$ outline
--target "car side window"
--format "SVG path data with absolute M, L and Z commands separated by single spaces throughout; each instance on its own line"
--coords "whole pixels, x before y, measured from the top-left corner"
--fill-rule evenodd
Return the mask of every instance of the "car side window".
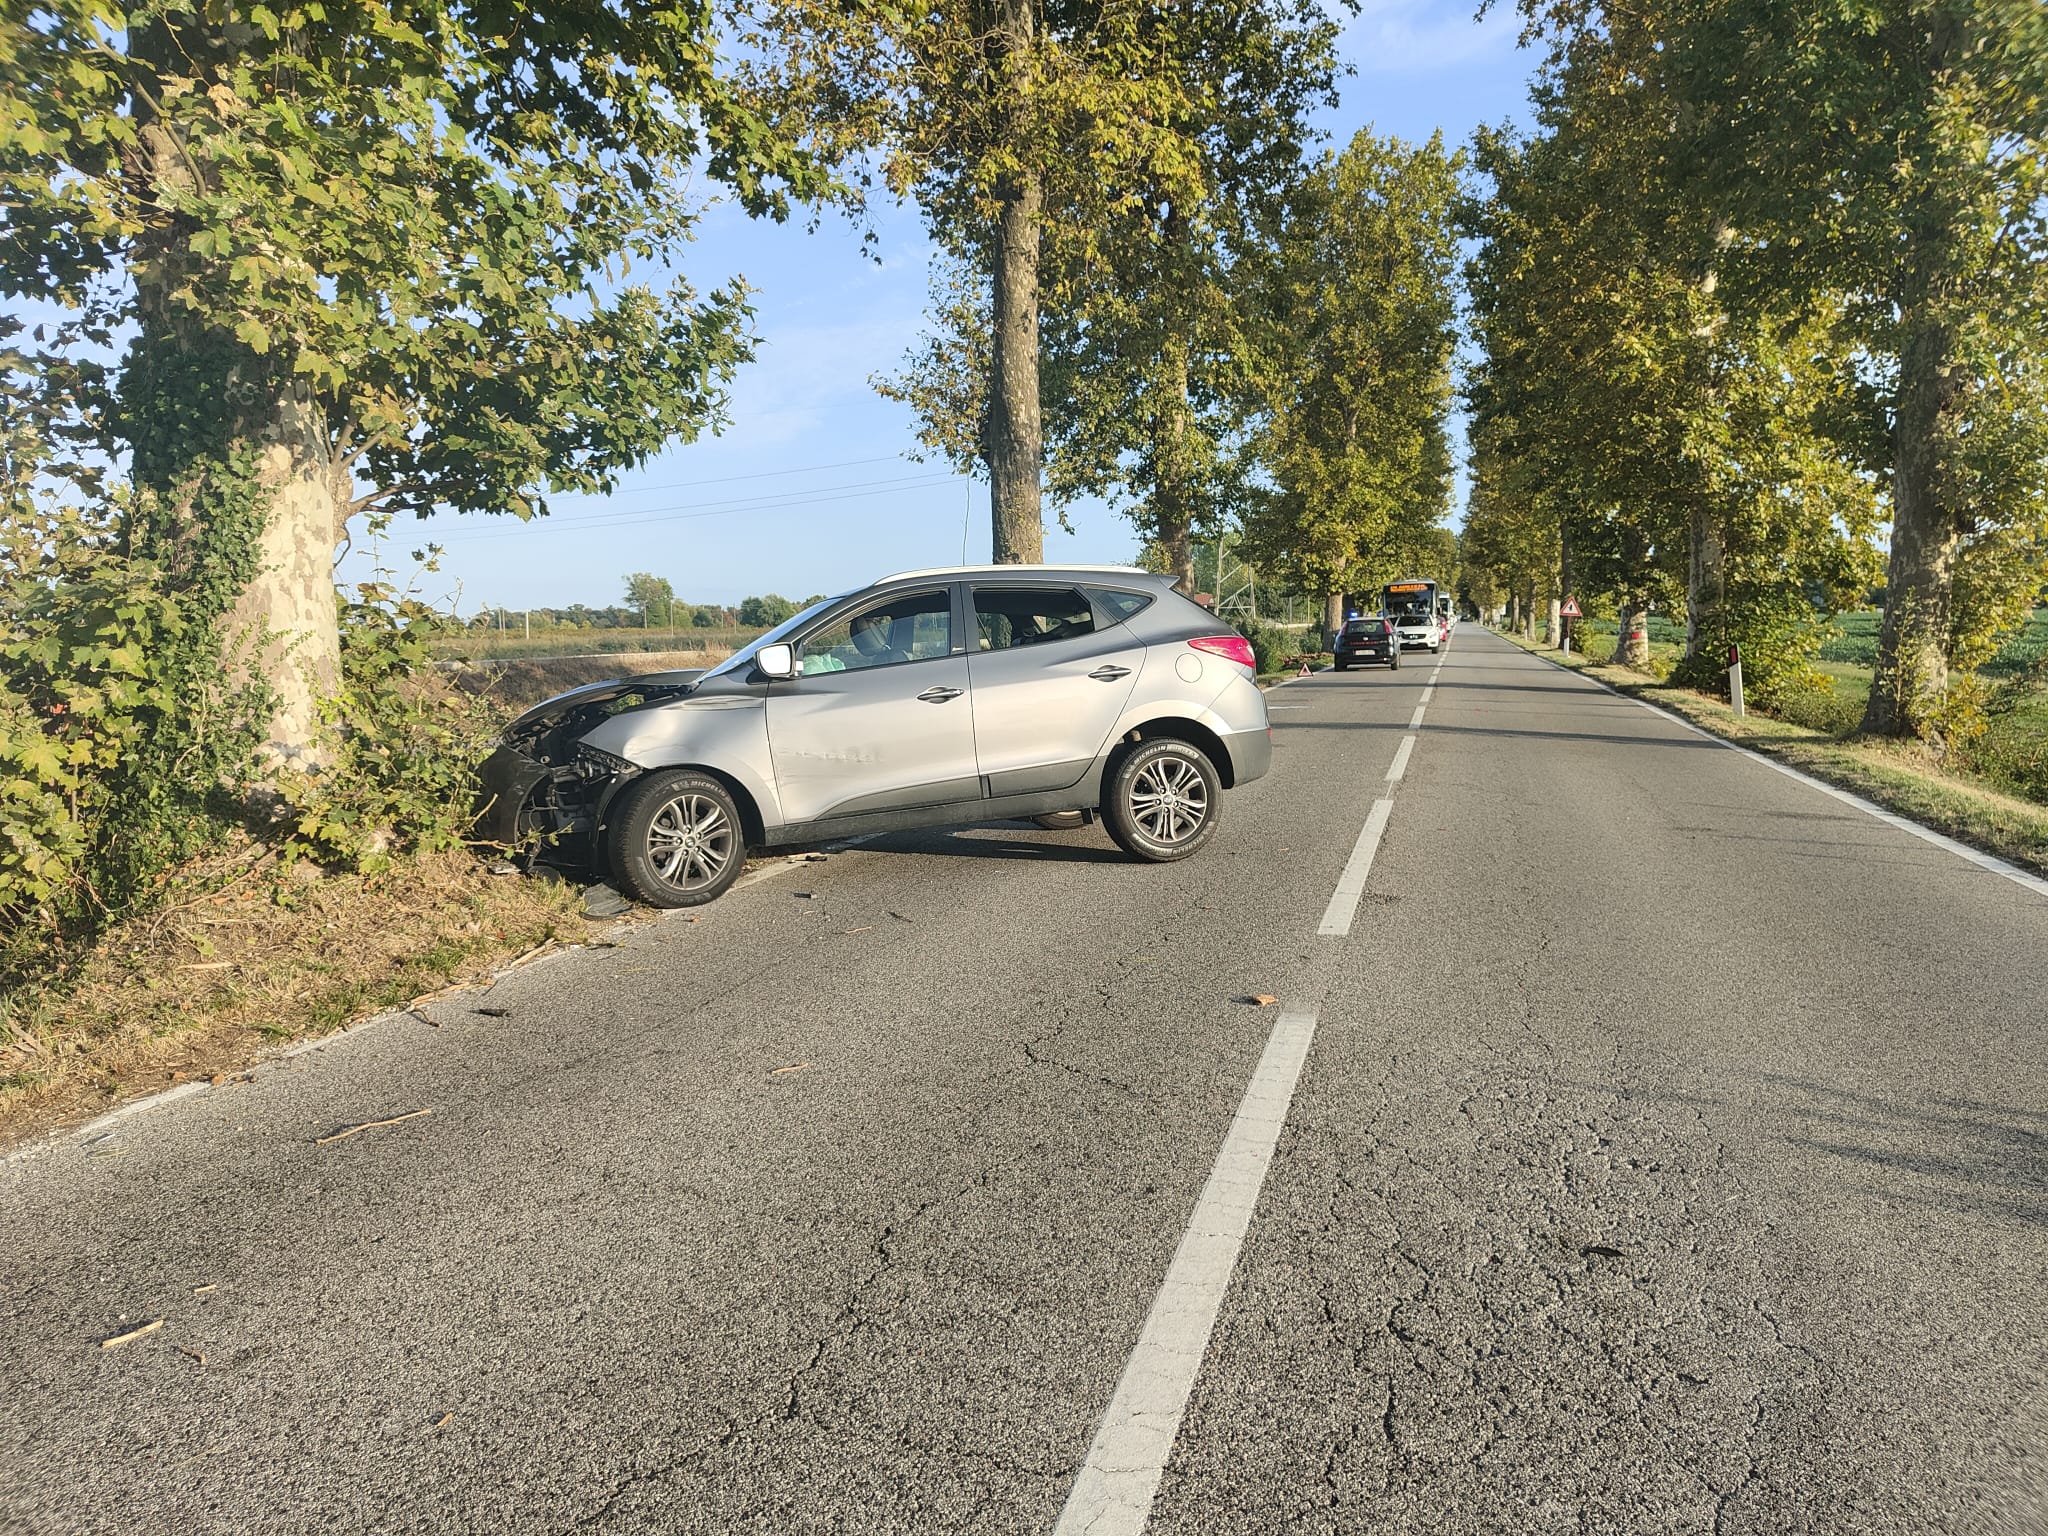
M 1107 608 L 1117 622 L 1125 621 L 1151 604 L 1151 597 L 1131 592 L 1105 588 L 1090 588 L 1091 594 Z
M 898 596 L 856 612 L 807 637 L 802 644 L 801 674 L 807 676 L 885 666 L 949 656 L 952 644 L 951 592 L 943 588 Z
M 993 586 L 972 589 L 980 650 L 995 651 L 1086 635 L 1095 629 L 1094 610 L 1086 598 L 1076 589 Z

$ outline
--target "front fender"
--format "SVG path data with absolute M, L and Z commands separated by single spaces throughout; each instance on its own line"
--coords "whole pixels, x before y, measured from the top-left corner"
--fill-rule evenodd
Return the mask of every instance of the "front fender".
M 783 825 L 768 744 L 765 703 L 761 697 L 701 696 L 629 711 L 607 718 L 580 739 L 582 744 L 625 760 L 646 771 L 677 767 L 701 767 L 730 779 L 752 799 L 766 832 Z

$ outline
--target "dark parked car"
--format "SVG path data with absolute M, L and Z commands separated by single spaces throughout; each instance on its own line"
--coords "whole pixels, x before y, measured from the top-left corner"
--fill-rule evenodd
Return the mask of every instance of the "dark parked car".
M 1401 648 L 1387 619 L 1376 616 L 1349 620 L 1340 631 L 1335 650 L 1335 670 L 1343 671 L 1353 664 L 1385 664 L 1397 670 L 1401 663 Z

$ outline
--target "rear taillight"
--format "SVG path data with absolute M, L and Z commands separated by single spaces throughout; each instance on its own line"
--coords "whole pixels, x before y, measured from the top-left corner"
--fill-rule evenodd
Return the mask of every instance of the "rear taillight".
M 1234 634 L 1192 638 L 1188 643 L 1191 649 L 1223 657 L 1236 662 L 1256 672 L 1255 655 L 1250 641 L 1242 636 Z

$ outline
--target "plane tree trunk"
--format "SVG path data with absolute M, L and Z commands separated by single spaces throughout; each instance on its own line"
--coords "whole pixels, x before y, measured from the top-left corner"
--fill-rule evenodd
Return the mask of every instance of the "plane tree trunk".
M 1900 360 L 1899 392 L 1893 432 L 1892 521 L 1885 608 L 1880 631 L 1875 677 L 1861 728 L 1868 733 L 1895 736 L 1925 734 L 1933 707 L 1947 684 L 1947 655 L 1959 532 L 1957 521 L 1941 494 L 1942 445 L 1960 398 L 1962 380 L 1955 359 L 1956 338 L 1949 324 L 1924 316 L 1909 322 Z
M 1028 166 L 1005 175 L 998 187 L 999 210 L 992 255 L 992 356 L 984 451 L 992 486 L 993 559 L 998 563 L 1037 563 L 1043 560 L 1044 542 L 1041 489 L 1043 442 L 1040 390 L 1040 262 L 1044 191 L 1042 174 Z M 1033 0 L 996 0 L 992 40 L 997 74 L 1007 77 L 1009 143 L 1022 144 L 1028 128 L 1016 81 L 1028 78 L 1037 34 Z

